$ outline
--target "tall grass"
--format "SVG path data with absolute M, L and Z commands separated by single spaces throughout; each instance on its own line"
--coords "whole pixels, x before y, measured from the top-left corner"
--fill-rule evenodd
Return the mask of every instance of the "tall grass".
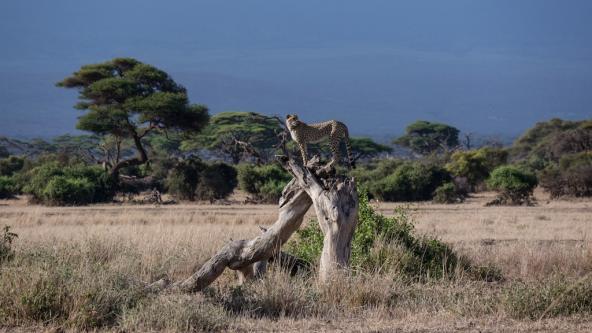
M 204 293 L 186 294 L 175 292 L 152 294 L 145 292 L 144 285 L 166 274 L 177 280 L 188 276 L 229 239 L 247 238 L 259 234 L 255 219 L 269 222 L 276 210 L 264 213 L 260 207 L 181 206 L 157 210 L 150 207 L 128 207 L 94 206 L 85 208 L 20 208 L 27 211 L 17 212 L 18 207 L 0 208 L 0 218 L 11 221 L 18 236 L 10 244 L 11 259 L 0 262 L 0 329 L 40 330 L 54 328 L 76 331 L 86 330 L 139 332 L 152 331 L 184 332 L 188 331 L 333 330 L 390 330 L 396 325 L 411 330 L 453 331 L 460 325 L 468 330 L 492 331 L 498 325 L 512 332 L 514 325 L 551 330 L 556 327 L 565 331 L 585 330 L 592 314 L 590 267 L 592 249 L 584 238 L 576 241 L 501 242 L 488 245 L 481 242 L 458 242 L 446 246 L 458 257 L 468 257 L 471 269 L 493 263 L 504 273 L 505 280 L 478 278 L 457 264 L 444 275 L 436 275 L 404 242 L 375 238 L 354 262 L 355 270 L 327 284 L 319 283 L 315 274 L 291 276 L 274 265 L 265 278 L 238 286 L 233 271 L 227 271 Z M 587 215 L 583 207 L 575 218 L 561 224 L 551 210 L 540 213 L 540 208 L 512 207 L 510 211 L 544 214 L 550 219 L 532 221 L 538 226 L 553 222 L 559 228 L 583 228 Z M 472 220 L 476 227 L 501 228 L 502 222 L 496 220 L 490 225 L 478 222 L 490 209 L 497 213 L 499 208 L 489 208 Z M 429 239 L 416 224 L 408 229 L 414 244 Z M 474 228 L 452 234 L 440 233 L 450 239 L 472 239 Z M 402 210 L 409 220 L 394 214 L 394 220 L 412 222 L 408 211 Z M 505 227 L 526 223 L 512 219 Z M 244 211 L 252 211 L 255 215 L 244 217 Z M 430 218 L 437 220 L 440 216 L 434 213 Z M 382 227 L 367 228 L 374 232 Z

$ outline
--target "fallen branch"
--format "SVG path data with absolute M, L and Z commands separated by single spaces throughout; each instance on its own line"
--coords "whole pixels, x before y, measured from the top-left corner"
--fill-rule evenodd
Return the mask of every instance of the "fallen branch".
M 209 285 L 228 268 L 239 272 L 241 281 L 260 276 L 265 272 L 268 259 L 275 258 L 296 264 L 296 258 L 287 256 L 280 251 L 281 247 L 301 225 L 305 214 L 313 203 L 324 237 L 324 241 L 319 270 L 320 281 L 327 281 L 334 273 L 348 266 L 351 249 L 351 241 L 357 221 L 358 197 L 353 179 L 335 176 L 333 168 L 320 167 L 319 158 L 315 157 L 306 168 L 284 157 L 279 160 L 284 167 L 294 175 L 294 179 L 284 188 L 279 205 L 279 215 L 277 221 L 260 235 L 250 240 L 238 240 L 229 242 L 211 258 L 196 272 L 186 280 L 171 284 L 166 279 L 160 280 L 148 286 L 149 289 L 160 290 L 172 287 L 187 292 L 194 292 L 202 290 Z M 308 168 L 316 171 L 315 175 Z

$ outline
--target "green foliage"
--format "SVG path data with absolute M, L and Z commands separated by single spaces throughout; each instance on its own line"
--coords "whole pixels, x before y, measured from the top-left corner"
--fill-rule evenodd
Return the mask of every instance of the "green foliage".
M 280 123 L 275 118 L 252 112 L 224 112 L 216 114 L 212 117 L 208 125 L 198 134 L 190 137 L 182 142 L 181 148 L 184 150 L 190 150 L 203 148 L 220 152 L 229 156 L 235 164 L 239 162 L 243 156 L 249 155 L 242 146 L 236 144 L 236 140 L 247 143 L 262 153 L 267 150 L 273 150 L 273 147 L 278 144 L 278 135 L 282 130 Z
M 587 121 L 579 124 L 578 128 L 561 132 L 554 136 L 554 138 L 548 148 L 549 154 L 552 160 L 555 161 L 559 160 L 563 155 L 588 151 L 592 151 L 592 121 Z
M 167 136 L 155 135 L 150 134 L 146 136 L 146 140 L 150 149 L 153 153 L 153 155 L 161 157 L 181 154 L 180 148 L 182 137 L 182 135 L 178 133 L 169 133 Z
M 189 105 L 185 88 L 175 83 L 169 75 L 154 67 L 130 58 L 117 58 L 100 64 L 84 65 L 81 69 L 57 84 L 61 87 L 79 89 L 81 101 L 77 104 L 77 108 L 89 111 L 79 118 L 78 128 L 101 134 L 111 134 L 128 137 L 136 130 L 140 124 L 146 124 L 150 127 L 189 130 L 200 130 L 207 122 L 208 118 L 207 109 L 201 105 Z
M 491 270 L 480 270 L 470 265 L 467 260 L 461 257 L 453 251 L 451 247 L 437 239 L 428 237 L 419 237 L 415 235 L 414 228 L 408 209 L 400 207 L 396 209 L 393 217 L 387 217 L 377 212 L 370 206 L 366 192 L 362 193 L 359 200 L 358 223 L 352 240 L 351 265 L 355 270 L 372 272 L 379 271 L 396 271 L 413 280 L 422 280 L 428 278 L 436 278 L 451 277 L 454 273 L 465 272 L 470 276 L 480 279 L 500 279 L 499 273 L 491 276 Z M 302 258 L 310 262 L 318 262 L 323 246 L 323 234 L 317 222 L 312 220 L 307 226 L 297 231 L 297 236 L 287 244 L 287 250 L 297 257 Z
M 25 159 L 21 157 L 14 156 L 10 156 L 10 157 L 2 159 L 0 159 L 0 176 L 11 176 L 22 169 L 25 163 Z
M 167 191 L 178 199 L 195 201 L 195 191 L 200 178 L 200 172 L 206 168 L 206 165 L 200 160 L 196 158 L 191 158 L 179 162 L 173 167 L 166 180 L 166 185 Z
M 398 166 L 393 173 L 385 177 L 376 178 L 369 182 L 360 184 L 367 186 L 369 192 L 373 197 L 383 201 L 411 201 L 430 200 L 436 188 L 445 182 L 450 180 L 450 175 L 442 168 L 432 164 L 426 164 L 419 162 L 407 162 Z
M 447 204 L 458 203 L 464 201 L 465 197 L 464 193 L 458 190 L 455 185 L 451 182 L 447 182 L 438 187 L 434 192 L 433 201 L 437 203 L 443 203 Z
M 412 162 L 399 160 L 388 159 L 377 161 L 353 170 L 351 174 L 361 186 L 367 189 L 371 197 L 385 201 L 400 201 L 431 200 L 434 190 L 444 182 L 449 181 L 450 177 L 447 171 L 433 163 Z
M 452 154 L 450 162 L 447 163 L 445 167 L 453 176 L 466 178 L 470 185 L 474 187 L 487 179 L 492 171 L 497 167 L 506 163 L 508 157 L 508 153 L 506 150 L 498 148 L 485 147 L 476 150 L 464 151 L 457 151 Z
M 191 158 L 179 162 L 173 167 L 166 180 L 167 191 L 178 199 L 185 200 L 211 200 L 222 199 L 229 195 L 237 185 L 237 172 L 232 166 L 222 163 L 207 164 L 196 158 Z
M 388 146 L 377 143 L 370 138 L 364 137 L 356 138 L 352 137 L 350 140 L 350 144 L 352 149 L 352 153 L 355 161 L 362 159 L 366 159 L 375 157 L 383 153 L 388 153 L 392 152 L 392 148 Z M 341 156 L 347 156 L 344 151 Z
M 503 204 L 518 204 L 529 203 L 534 189 L 537 185 L 537 179 L 535 175 L 529 172 L 514 166 L 508 165 L 504 166 L 501 166 L 495 169 L 487 181 L 488 188 L 499 192 L 498 203 Z
M 459 146 L 458 136 L 460 131 L 456 128 L 445 124 L 437 123 L 433 123 L 426 121 L 418 121 L 407 126 L 405 135 L 400 137 L 393 142 L 395 143 L 410 148 L 415 152 L 424 155 L 446 150 Z
M 563 196 L 572 196 L 579 197 L 592 196 L 592 152 L 583 152 L 579 153 L 566 155 L 561 158 L 558 163 L 553 163 L 539 173 L 539 177 L 541 186 L 545 191 L 549 192 L 552 198 Z
M 0 238 L 0 264 L 12 260 L 14 257 L 14 250 L 12 247 L 14 240 L 19 237 L 17 234 L 10 231 L 10 226 L 7 225 L 2 228 L 2 234 Z
M 322 252 L 324 236 L 317 221 L 312 218 L 306 226 L 296 231 L 296 237 L 290 240 L 286 245 L 286 251 L 299 258 L 311 263 L 318 262 L 319 259 Z
M 175 131 L 198 132 L 207 124 L 209 117 L 207 107 L 189 104 L 186 89 L 177 83 L 164 71 L 130 58 L 117 58 L 106 62 L 82 66 L 81 69 L 57 84 L 61 87 L 78 89 L 80 102 L 75 107 L 87 112 L 80 117 L 76 128 L 100 135 L 111 135 L 119 141 L 132 138 L 139 157 L 119 161 L 111 168 L 114 174 L 122 167 L 145 164 L 148 160 L 142 140 L 149 132 Z
M 585 151 L 592 149 L 592 121 L 588 120 L 580 121 L 568 121 L 555 118 L 545 122 L 540 122 L 526 132 L 514 142 L 510 150 L 511 159 L 514 161 L 520 161 L 533 170 L 542 170 L 552 163 L 557 162 L 563 155 Z
M 18 187 L 13 178 L 6 176 L 0 176 L 0 199 L 8 199 L 14 197 L 18 192 Z
M 276 164 L 272 164 L 257 166 L 250 164 L 243 164 L 238 166 L 238 180 L 240 188 L 251 195 L 254 199 L 262 202 L 277 203 L 281 195 L 283 189 L 291 179 L 291 175 L 278 165 Z
M 88 178 L 74 178 L 63 176 L 55 176 L 50 179 L 42 192 L 43 197 L 46 201 L 56 205 L 82 205 L 93 202 L 94 194 L 94 185 L 90 182 Z
M 525 158 L 532 153 L 543 153 L 544 147 L 550 143 L 554 135 L 563 131 L 578 128 L 579 122 L 566 121 L 558 118 L 554 118 L 546 122 L 537 122 L 534 127 L 528 130 L 512 144 L 512 157 L 515 159 L 521 159 Z
M 208 165 L 200 174 L 200 179 L 197 185 L 196 192 L 196 197 L 201 200 L 210 200 L 223 199 L 232 193 L 238 182 L 237 179 L 237 170 L 232 166 L 224 163 L 218 162 Z
M 592 176 L 590 176 L 592 168 L 589 153 L 592 149 L 592 120 L 578 121 L 566 121 L 559 119 L 553 119 L 549 121 L 537 123 L 534 127 L 529 130 L 513 144 L 511 151 L 513 159 L 519 161 L 525 167 L 538 173 L 542 187 L 554 198 L 562 196 L 592 196 Z
M 366 187 L 370 183 L 386 177 L 391 174 L 400 166 L 405 163 L 401 160 L 395 159 L 384 159 L 375 161 L 361 166 L 355 169 L 350 171 L 351 175 L 355 178 L 358 183 Z
M 34 200 L 49 205 L 82 205 L 91 203 L 104 202 L 111 200 L 114 193 L 114 185 L 112 179 L 99 166 L 86 166 L 81 164 L 73 165 L 60 165 L 58 162 L 50 161 L 34 168 L 27 172 L 25 176 L 28 180 L 23 189 L 25 193 L 31 194 Z

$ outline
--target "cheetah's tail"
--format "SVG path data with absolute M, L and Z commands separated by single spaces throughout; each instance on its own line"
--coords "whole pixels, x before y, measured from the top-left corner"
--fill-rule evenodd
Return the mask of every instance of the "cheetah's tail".
M 345 144 L 347 153 L 349 165 L 349 168 L 350 170 L 355 168 L 355 162 L 353 156 L 352 148 L 350 143 L 349 134 L 347 129 L 346 127 L 344 140 Z

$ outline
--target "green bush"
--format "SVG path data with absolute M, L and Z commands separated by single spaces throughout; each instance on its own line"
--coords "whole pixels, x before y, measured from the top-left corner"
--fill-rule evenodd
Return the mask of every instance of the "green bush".
M 487 182 L 488 187 L 499 192 L 499 196 L 494 203 L 505 204 L 517 204 L 530 203 L 533 191 L 537 184 L 537 179 L 535 175 L 529 172 L 523 170 L 515 166 L 507 165 L 496 168 L 491 174 Z
M 17 194 L 17 190 L 18 188 L 15 182 L 11 177 L 5 176 L 0 176 L 0 199 L 8 199 L 13 197 Z
M 371 196 L 383 201 L 413 201 L 430 200 L 436 188 L 445 182 L 450 181 L 450 175 L 442 168 L 432 164 L 426 164 L 418 162 L 408 162 L 400 165 L 395 169 L 393 173 L 385 177 L 375 179 L 366 183 L 361 183 L 362 186 L 366 186 Z
M 563 156 L 558 163 L 550 165 L 539 173 L 539 177 L 541 186 L 545 191 L 549 192 L 552 198 L 563 196 L 588 197 L 592 195 L 592 152 L 584 152 Z
M 235 168 L 227 164 L 218 162 L 210 165 L 207 165 L 205 169 L 201 171 L 199 181 L 196 188 L 196 197 L 201 200 L 216 200 L 225 198 L 232 193 L 238 182 L 237 179 L 237 172 Z
M 402 160 L 394 159 L 383 159 L 364 165 L 362 165 L 350 171 L 352 177 L 356 179 L 357 183 L 367 187 L 368 184 L 382 178 L 386 177 L 391 174 L 400 166 L 404 163 Z
M 552 119 L 546 122 L 540 122 L 526 132 L 514 142 L 510 150 L 512 161 L 519 162 L 523 164 L 533 171 L 540 171 L 559 161 L 564 155 L 578 153 L 592 150 L 592 120 L 574 121 L 570 121 L 559 119 Z
M 497 167 L 506 163 L 508 155 L 508 151 L 498 148 L 485 147 L 477 150 L 463 151 L 457 151 L 452 154 L 450 162 L 447 163 L 445 167 L 453 176 L 466 178 L 472 188 L 473 189 L 488 178 L 489 174 Z
M 26 183 L 22 190 L 26 193 L 31 194 L 33 200 L 44 204 L 53 205 L 82 205 L 91 203 L 104 202 L 111 200 L 114 194 L 114 185 L 112 180 L 106 172 L 98 166 L 87 166 L 82 164 L 66 166 L 61 165 L 57 162 L 47 162 L 36 167 L 27 172 L 24 176 Z
M 514 142 L 510 150 L 513 160 L 524 159 L 536 155 L 543 157 L 547 157 L 548 153 L 548 147 L 554 142 L 557 135 L 564 132 L 586 126 L 587 121 L 569 121 L 555 118 L 548 121 L 535 123 L 535 126 L 529 129 L 520 137 Z
M 15 173 L 19 171 L 23 168 L 25 163 L 25 159 L 21 157 L 14 156 L 10 156 L 10 157 L 2 159 L 0 159 L 0 176 L 11 176 Z
M 494 269 L 473 267 L 469 264 L 468 260 L 460 256 L 448 245 L 437 239 L 423 236 L 415 236 L 414 227 L 407 209 L 399 207 L 395 211 L 395 216 L 387 217 L 375 211 L 369 204 L 367 194 L 362 192 L 359 200 L 358 223 L 352 240 L 351 265 L 355 270 L 369 272 L 384 271 L 395 271 L 413 280 L 424 280 L 430 278 L 454 277 L 458 273 L 479 279 L 492 280 L 501 278 L 500 273 Z M 287 243 L 287 251 L 298 257 L 311 262 L 315 262 L 319 260 L 323 245 L 323 234 L 317 222 L 312 220 L 307 226 L 297 231 L 296 238 Z
M 186 160 L 180 161 L 176 164 L 169 174 L 165 183 L 168 193 L 181 200 L 189 200 L 193 201 L 197 198 L 195 192 L 200 179 L 200 172 L 206 168 L 206 164 L 196 158 L 191 158 Z
M 169 174 L 165 182 L 168 192 L 177 198 L 183 200 L 209 200 L 211 201 L 225 198 L 233 191 L 237 184 L 237 173 L 234 167 L 224 163 L 219 163 L 207 164 L 196 158 L 193 158 L 178 162 Z
M 72 178 L 64 176 L 55 176 L 49 180 L 42 193 L 44 201 L 57 205 L 83 205 L 93 202 L 94 196 L 94 185 L 86 178 Z
M 456 186 L 451 182 L 447 182 L 437 188 L 434 192 L 433 201 L 437 203 L 446 203 L 444 204 L 458 203 L 464 201 L 465 195 L 461 191 L 457 190 Z
M 291 175 L 278 165 L 276 164 L 257 166 L 250 164 L 243 164 L 238 166 L 238 180 L 240 188 L 252 196 L 257 201 L 272 203 L 277 203 L 281 195 L 283 189 L 291 179 Z
M 158 187 L 162 192 L 166 191 L 167 185 L 167 179 L 170 174 L 175 168 L 179 162 L 176 158 L 174 158 L 167 156 L 154 156 L 149 163 L 142 166 L 142 173 L 153 178 Z

